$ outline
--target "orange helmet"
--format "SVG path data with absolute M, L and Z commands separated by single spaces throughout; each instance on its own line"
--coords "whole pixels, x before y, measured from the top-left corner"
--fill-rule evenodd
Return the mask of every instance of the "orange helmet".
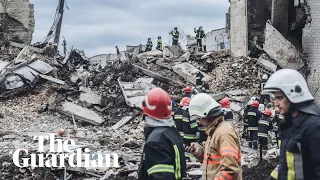
M 222 108 L 230 108 L 230 102 L 228 98 L 224 98 L 220 101 L 221 107 Z
M 272 114 L 271 110 L 268 109 L 267 108 L 264 112 L 265 115 L 269 116 L 273 115 Z
M 184 91 L 188 93 L 191 92 L 191 88 L 192 87 L 188 86 L 186 87 L 185 87 Z
M 259 107 L 259 102 L 257 101 L 253 101 L 252 106 L 257 107 Z
M 150 90 L 146 95 L 142 103 L 142 108 L 143 114 L 149 116 L 153 118 L 162 119 L 167 119 L 171 116 L 172 112 L 172 102 L 170 97 L 168 93 L 162 89 L 157 87 Z
M 192 99 L 188 97 L 184 97 L 180 102 L 180 106 L 189 106 L 191 100 Z

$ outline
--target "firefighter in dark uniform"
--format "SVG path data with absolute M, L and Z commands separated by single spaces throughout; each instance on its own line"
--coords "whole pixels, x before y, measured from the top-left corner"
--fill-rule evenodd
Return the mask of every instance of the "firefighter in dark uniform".
M 259 124 L 258 135 L 260 147 L 260 155 L 262 155 L 262 150 L 267 150 L 268 148 L 268 132 L 273 129 L 273 125 L 271 119 L 272 114 L 271 110 L 267 109 L 263 112 L 263 114 L 260 120 L 259 119 Z
M 151 51 L 153 46 L 153 44 L 150 37 L 149 39 L 148 37 L 148 40 L 146 46 L 146 50 L 144 51 L 148 52 L 146 51 Z
M 208 83 L 208 79 L 204 77 L 203 77 L 201 81 L 202 81 L 202 88 L 201 86 L 202 91 L 207 93 L 211 93 L 210 88 Z
M 244 121 L 243 126 L 244 124 L 242 138 L 244 138 L 248 140 L 249 136 L 248 135 L 248 119 L 247 114 L 249 110 L 250 109 L 253 102 L 254 101 L 258 99 L 254 96 L 253 97 L 252 96 L 246 105 L 244 109 L 243 118 L 244 118 L 243 121 Z
M 259 125 L 258 123 L 262 115 L 260 111 L 258 110 L 259 104 L 259 102 L 257 101 L 253 101 L 253 102 L 250 109 L 249 110 L 247 116 L 248 120 L 248 124 L 249 142 L 249 147 L 254 149 L 258 149 L 258 129 Z
M 172 34 L 172 46 L 178 46 L 179 34 L 178 28 L 176 27 L 175 26 L 173 31 L 172 29 L 169 33 L 171 36 Z
M 198 51 L 202 51 L 200 52 L 204 51 L 202 49 L 202 40 L 205 36 L 205 33 L 202 26 L 200 24 L 198 31 L 195 27 L 194 29 L 194 33 L 196 33 L 197 44 L 198 46 Z
M 206 133 L 206 128 L 198 122 L 200 121 L 198 120 L 197 119 L 198 124 L 198 128 L 200 136 L 199 139 L 199 143 L 205 142 L 207 139 L 208 135 Z M 206 93 L 204 92 L 203 92 L 201 88 L 194 88 L 192 92 L 192 96 L 191 97 L 195 96 L 197 94 L 202 93 Z
M 183 112 L 182 120 L 183 126 L 183 134 L 184 138 L 183 139 L 185 147 L 190 145 L 193 142 L 198 142 L 199 136 L 198 125 L 197 120 L 193 120 L 193 121 L 190 120 L 189 109 L 189 104 L 191 100 L 191 98 L 186 97 L 184 98 L 183 98 L 181 102 L 183 107 L 182 106 Z M 185 152 L 185 156 L 189 159 L 192 155 L 189 153 Z
M 220 102 L 220 104 L 224 114 L 224 120 L 227 121 L 232 121 L 233 119 L 233 114 L 230 108 L 230 106 L 231 104 L 229 99 L 227 98 L 223 98 Z
M 275 118 L 274 116 L 273 121 L 275 132 L 276 140 L 278 148 L 280 149 L 280 142 L 281 144 L 279 133 L 280 135 L 279 130 L 280 130 L 279 128 L 280 122 L 284 120 L 284 116 L 280 114 L 280 111 L 278 107 L 276 107 L 275 112 Z
M 266 84 L 264 89 L 269 93 L 273 93 L 275 98 L 274 105 L 279 108 L 280 114 L 285 116 L 284 120 L 281 121 L 279 126 L 281 143 L 280 147 L 279 164 L 275 170 L 271 174 L 271 178 L 281 180 L 297 179 L 312 180 L 320 179 L 320 156 L 319 152 L 320 148 L 320 110 L 319 105 L 309 90 L 308 86 L 305 79 L 298 71 L 291 69 L 281 69 L 271 75 Z
M 196 75 L 196 88 L 202 88 L 203 82 L 202 83 L 202 78 L 204 78 L 204 76 L 200 71 L 199 69 L 196 69 L 191 73 Z
M 175 111 L 173 116 L 176 126 L 176 128 L 180 134 L 180 135 L 183 140 L 183 125 L 182 120 L 183 112 L 184 110 L 182 109 L 183 105 L 183 103 L 182 103 L 183 101 L 180 101 L 179 107 L 177 107 L 176 111 Z
M 192 92 L 192 90 L 190 86 L 186 86 L 188 87 L 185 87 L 184 92 L 185 92 L 183 96 L 183 97 L 187 97 L 191 98 Z
M 158 36 L 157 45 L 156 49 L 158 50 L 162 50 L 162 41 L 161 36 Z
M 145 97 L 142 104 L 143 118 L 146 122 L 144 132 L 146 140 L 143 150 L 142 156 L 139 168 L 138 177 L 139 180 L 172 180 L 181 179 L 186 176 L 186 162 L 184 152 L 184 147 L 179 133 L 174 126 L 175 124 L 171 115 L 171 100 L 169 94 L 160 88 L 154 88 L 148 92 Z

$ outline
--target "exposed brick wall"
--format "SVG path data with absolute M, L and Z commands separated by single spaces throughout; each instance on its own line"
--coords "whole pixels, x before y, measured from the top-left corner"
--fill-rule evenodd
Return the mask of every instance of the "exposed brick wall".
M 309 67 L 311 71 L 309 76 L 307 80 L 309 85 L 310 89 L 315 96 L 319 103 L 320 97 L 320 0 L 307 0 L 307 3 L 310 8 L 311 18 L 312 20 L 310 24 L 307 24 L 303 31 L 303 50 L 308 56 L 308 60 L 310 63 Z

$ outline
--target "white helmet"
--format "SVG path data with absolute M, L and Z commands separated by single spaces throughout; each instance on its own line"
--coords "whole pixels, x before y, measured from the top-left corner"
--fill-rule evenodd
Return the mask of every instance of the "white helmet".
M 306 81 L 302 75 L 297 71 L 292 69 L 281 69 L 272 74 L 271 76 L 266 83 L 264 87 L 264 91 L 273 93 L 274 92 L 282 91 L 292 103 L 299 103 L 314 100 L 314 98 L 311 94 L 307 85 Z
M 193 120 L 201 118 L 207 118 L 208 116 L 213 117 L 220 115 L 223 112 L 220 106 L 220 104 L 209 95 L 205 93 L 200 93 L 192 97 L 192 98 L 190 102 L 189 107 L 190 120 Z
M 196 74 L 201 71 L 199 69 L 195 69 L 192 73 L 192 74 Z
M 266 74 L 265 73 L 262 77 L 263 80 L 267 80 L 268 79 L 268 75 Z
M 205 77 L 204 77 L 200 80 L 203 82 L 208 82 L 208 79 Z

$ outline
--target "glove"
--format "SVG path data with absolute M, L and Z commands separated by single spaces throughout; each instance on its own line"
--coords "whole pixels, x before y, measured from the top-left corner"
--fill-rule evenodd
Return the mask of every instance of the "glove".
M 186 152 L 190 153 L 194 156 L 198 156 L 201 152 L 200 153 L 201 148 L 200 144 L 194 142 L 189 145 L 191 146 L 188 146 L 185 148 Z

